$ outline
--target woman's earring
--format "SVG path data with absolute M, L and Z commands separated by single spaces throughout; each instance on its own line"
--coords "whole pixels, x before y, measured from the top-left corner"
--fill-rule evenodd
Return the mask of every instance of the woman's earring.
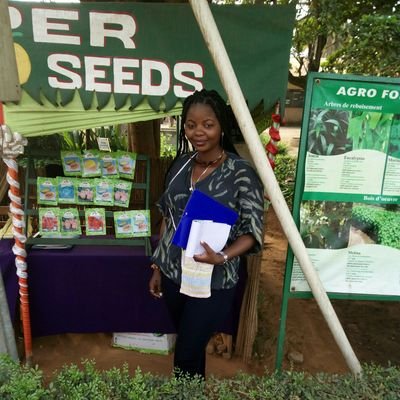
M 221 146 L 223 143 L 224 133 L 222 130 L 220 140 Z

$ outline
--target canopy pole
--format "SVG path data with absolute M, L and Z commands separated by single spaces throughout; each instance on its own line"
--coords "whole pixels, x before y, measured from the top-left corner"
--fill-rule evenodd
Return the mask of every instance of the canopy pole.
M 15 336 L 13 327 L 11 319 L 3 280 L 1 273 L 0 275 L 0 354 L 4 353 L 9 355 L 14 361 L 18 361 L 18 354 L 15 340 Z
M 27 144 L 27 140 L 18 133 L 13 134 L 9 128 L 5 125 L 1 125 L 0 128 L 0 154 L 8 168 L 7 173 L 7 181 L 10 187 L 8 193 L 10 200 L 10 210 L 12 214 L 13 232 L 15 243 L 12 249 L 15 256 L 15 262 L 17 271 L 19 287 L 20 303 L 24 341 L 25 355 L 25 361 L 28 366 L 32 366 L 32 342 L 29 305 L 28 292 L 28 280 L 27 265 L 26 261 L 27 255 L 25 248 L 26 237 L 25 232 L 25 215 L 20 194 L 20 185 L 18 177 L 18 165 L 16 161 L 17 156 L 23 153 L 24 146 Z
M 300 265 L 313 294 L 330 329 L 351 371 L 355 374 L 361 374 L 361 366 L 352 348 L 329 299 L 308 255 L 307 251 L 292 217 L 258 136 L 256 128 L 252 119 L 221 37 L 210 9 L 207 0 L 189 0 L 191 6 L 215 65 L 222 83 L 240 127 L 254 163 L 268 195 L 291 247 Z

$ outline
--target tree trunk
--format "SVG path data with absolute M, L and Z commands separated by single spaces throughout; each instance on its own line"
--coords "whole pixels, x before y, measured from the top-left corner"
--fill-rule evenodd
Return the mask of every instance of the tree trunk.
M 157 120 L 146 121 L 128 124 L 128 130 L 129 150 L 137 153 L 146 155 L 153 159 L 160 159 L 160 119 L 155 119 Z

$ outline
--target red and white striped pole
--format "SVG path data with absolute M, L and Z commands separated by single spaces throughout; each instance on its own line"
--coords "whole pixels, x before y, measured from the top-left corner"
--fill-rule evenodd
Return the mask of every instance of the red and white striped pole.
M 271 127 L 270 127 L 268 132 L 270 137 L 269 141 L 266 145 L 265 148 L 269 162 L 273 170 L 275 167 L 275 157 L 278 152 L 278 142 L 281 140 L 279 131 L 281 122 L 280 109 L 279 101 L 276 105 L 275 110 L 271 117 L 272 121 Z
M 32 365 L 32 342 L 30 318 L 28 291 L 28 280 L 27 265 L 26 261 L 27 255 L 25 248 L 26 237 L 25 232 L 25 217 L 20 192 L 20 185 L 18 177 L 18 165 L 16 159 L 18 155 L 23 153 L 24 146 L 28 143 L 18 132 L 13 134 L 7 126 L 1 125 L 0 133 L 1 155 L 8 168 L 7 173 L 7 181 L 10 187 L 8 193 L 10 200 L 10 210 L 12 215 L 13 229 L 13 233 L 15 241 L 13 248 L 13 252 L 15 255 L 15 260 L 19 285 L 20 305 L 22 323 L 24 340 L 25 356 L 26 365 Z

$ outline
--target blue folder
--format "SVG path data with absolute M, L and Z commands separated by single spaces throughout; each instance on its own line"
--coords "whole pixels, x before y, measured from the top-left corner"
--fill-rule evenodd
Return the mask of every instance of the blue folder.
M 172 243 L 184 249 L 186 249 L 187 244 L 192 222 L 194 220 L 211 220 L 215 222 L 224 223 L 232 226 L 238 218 L 238 213 L 230 208 L 224 205 L 207 195 L 196 189 L 192 193 L 185 208 L 184 212 L 175 232 Z

